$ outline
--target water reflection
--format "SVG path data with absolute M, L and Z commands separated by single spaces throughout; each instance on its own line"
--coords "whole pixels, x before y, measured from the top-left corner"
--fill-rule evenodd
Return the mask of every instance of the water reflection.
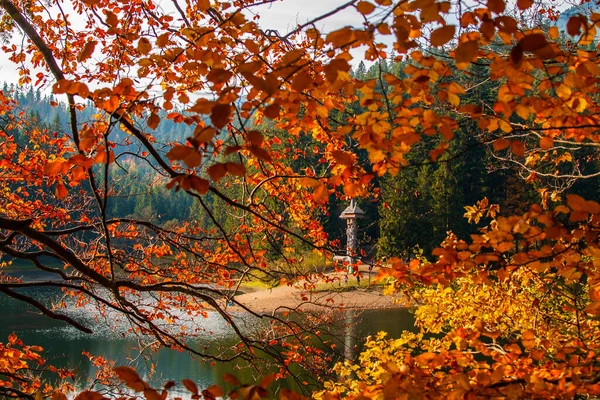
M 183 352 L 167 349 L 146 352 L 140 357 L 138 339 L 128 332 L 125 325 L 117 323 L 115 315 L 100 315 L 89 308 L 68 310 L 69 316 L 95 329 L 93 335 L 85 334 L 60 321 L 52 320 L 32 311 L 22 303 L 0 295 L 0 341 L 5 341 L 9 333 L 16 332 L 26 344 L 36 344 L 43 347 L 49 363 L 55 366 L 74 368 L 78 377 L 80 388 L 88 387 L 97 370 L 83 354 L 84 351 L 116 361 L 117 365 L 134 365 L 142 377 L 158 387 L 168 380 L 179 382 L 184 378 L 193 378 L 201 388 L 213 384 L 223 384 L 223 374 L 232 372 L 244 382 L 255 382 L 254 370 L 242 361 L 214 364 Z M 382 330 L 388 331 L 391 337 L 399 336 L 404 329 L 413 329 L 413 319 L 406 309 L 387 309 L 389 310 L 345 311 L 336 319 L 340 322 L 337 328 L 331 327 L 332 332 L 338 336 L 340 345 L 343 344 L 343 358 L 354 359 L 358 356 L 362 342 L 367 335 L 373 335 Z M 230 326 L 215 313 L 209 313 L 208 318 L 190 321 L 190 330 L 196 329 L 200 334 L 190 344 L 200 350 L 230 349 L 237 344 L 238 340 Z M 264 329 L 264 321 L 241 314 L 237 318 L 248 331 Z M 38 288 L 34 294 L 36 298 L 51 299 L 59 293 L 51 289 Z M 156 372 L 150 376 L 155 366 Z

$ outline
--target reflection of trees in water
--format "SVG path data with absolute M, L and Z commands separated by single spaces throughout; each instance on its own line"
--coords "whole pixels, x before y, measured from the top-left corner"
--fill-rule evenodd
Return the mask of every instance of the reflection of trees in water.
M 344 311 L 345 316 L 344 335 L 344 357 L 348 360 L 354 360 L 355 353 L 356 339 L 356 326 L 358 323 L 356 312 L 357 311 L 351 310 Z

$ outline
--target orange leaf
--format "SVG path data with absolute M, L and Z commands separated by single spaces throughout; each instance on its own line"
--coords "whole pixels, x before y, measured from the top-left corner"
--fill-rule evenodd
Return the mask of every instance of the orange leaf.
M 315 187 L 321 184 L 320 181 L 315 178 L 311 177 L 302 177 L 301 179 L 300 177 L 299 183 L 301 186 L 308 187 Z
M 292 89 L 298 92 L 301 92 L 310 87 L 313 83 L 311 77 L 308 73 L 304 73 L 303 72 L 296 74 L 293 80 L 292 81 Z
M 158 126 L 160 122 L 160 117 L 155 113 L 153 111 L 148 119 L 148 120 L 147 124 L 150 129 L 155 130 Z
M 143 37 L 138 41 L 137 49 L 141 54 L 145 55 L 149 54 L 152 48 L 152 46 L 150 42 L 147 38 Z
M 244 165 L 239 163 L 228 162 L 224 164 L 227 172 L 233 175 L 241 177 L 245 176 L 246 172 L 246 169 Z
M 534 1 L 535 0 L 517 0 L 517 5 L 520 10 L 524 10 L 528 9 L 533 5 Z
M 518 44 L 514 46 L 510 53 L 510 58 L 511 62 L 517 66 L 519 66 L 520 65 L 523 58 L 523 51 L 522 47 Z
M 503 12 L 505 9 L 506 5 L 504 1 L 505 0 L 488 0 L 487 4 L 489 11 L 499 14 Z
M 567 194 L 567 203 L 570 208 L 574 211 L 590 213 L 596 214 L 600 213 L 600 206 L 597 202 L 593 201 L 587 201 L 579 195 L 571 194 Z
M 224 381 L 234 386 L 240 386 L 241 383 L 240 382 L 235 376 L 229 373 L 225 373 L 223 376 Z
M 64 393 L 56 391 L 52 393 L 51 400 L 68 400 L 67 396 Z
M 196 384 L 192 381 L 188 379 L 183 379 L 182 382 L 183 384 L 188 390 L 194 394 L 198 394 L 198 388 Z
M 248 132 L 246 136 L 247 140 L 247 141 L 256 146 L 260 146 L 262 143 L 264 139 L 263 140 L 263 135 L 259 131 L 253 130 Z
M 163 48 L 167 45 L 169 41 L 170 34 L 171 33 L 167 32 L 163 34 L 162 34 L 157 38 L 156 43 L 158 47 Z
M 190 153 L 194 151 L 194 149 L 190 147 L 178 145 L 177 145 L 173 147 L 172 147 L 166 155 L 170 160 L 182 160 L 187 157 Z
M 188 168 L 195 168 L 199 166 L 201 164 L 202 158 L 201 154 L 197 151 L 193 149 L 183 160 L 184 162 Z
M 213 181 L 217 182 L 226 175 L 227 171 L 225 164 L 219 163 L 217 163 L 208 168 L 207 171 L 208 174 Z
M 455 51 L 455 55 L 454 56 L 456 61 L 460 63 L 463 62 L 470 62 L 474 59 L 477 54 L 478 50 L 478 41 L 474 40 L 471 40 L 466 42 L 460 43 L 457 47 Z
M 207 76 L 207 79 L 212 82 L 216 84 L 224 83 L 228 81 L 233 75 L 233 73 L 229 71 L 225 70 L 221 68 L 214 68 L 213 67 Z
M 367 15 L 371 13 L 375 10 L 375 5 L 369 2 L 365 1 L 360 1 L 356 6 L 357 10 L 362 14 Z
M 211 385 L 206 390 L 215 398 L 222 397 L 224 396 L 224 392 L 223 391 L 219 386 L 215 385 Z
M 137 392 L 143 391 L 143 390 L 148 388 L 148 385 L 142 380 L 134 369 L 130 367 L 120 366 L 122 367 L 116 367 L 113 369 L 114 373 L 118 376 L 120 380 L 124 382 L 126 386 Z
M 56 196 L 60 199 L 64 199 L 68 194 L 68 192 L 65 186 L 61 183 L 58 183 L 56 189 Z
M 551 148 L 553 146 L 554 142 L 553 138 L 551 137 L 545 136 L 540 139 L 540 146 L 541 148 L 546 150 Z
M 339 76 L 338 71 L 347 72 L 350 70 L 350 66 L 346 60 L 340 58 L 332 60 L 329 64 L 324 66 L 325 75 L 327 80 L 331 83 L 333 83 L 337 80 Z
M 523 157 L 525 156 L 525 147 L 521 141 L 517 140 L 513 140 L 511 143 L 511 150 L 514 154 L 518 156 Z
M 196 4 L 200 11 L 207 11 L 210 7 L 210 0 L 197 0 Z
M 207 143 L 211 141 L 217 133 L 217 131 L 212 127 L 202 127 L 200 124 L 194 131 L 194 139 L 200 143 Z
M 581 33 L 582 21 L 580 15 L 575 15 L 577 16 L 572 16 L 568 21 L 566 26 L 567 30 L 567 33 L 572 36 L 577 36 Z
M 78 56 L 78 62 L 82 62 L 88 59 L 92 54 L 94 50 L 97 43 L 97 42 L 93 40 L 88 42 L 87 42 L 82 49 L 82 50 Z
M 275 372 L 264 377 L 260 382 L 259 386 L 266 389 L 277 379 L 277 375 Z
M 270 162 L 272 161 L 272 158 L 270 154 L 264 149 L 260 147 L 254 146 L 249 146 L 247 149 L 255 156 L 260 159 Z
M 104 396 L 103 396 L 99 393 L 91 391 L 83 391 L 76 396 L 74 400 L 104 400 Z
M 206 194 L 209 190 L 210 186 L 210 182 L 208 180 L 195 176 L 191 176 L 189 177 L 190 183 L 190 187 L 194 190 L 200 194 Z
M 64 173 L 66 172 L 65 167 L 66 165 L 66 169 L 68 169 L 68 165 L 66 161 L 63 158 L 59 158 L 54 161 L 47 163 L 44 168 L 44 173 L 47 175 L 55 175 L 60 173 Z
M 343 151 L 342 151 L 337 150 L 332 152 L 332 155 L 337 162 L 344 165 L 351 166 L 354 162 L 352 155 Z
M 317 186 L 316 187 L 313 194 L 313 198 L 317 201 L 327 201 L 329 196 L 328 189 L 326 185 L 321 183 Z
M 506 148 L 510 145 L 510 140 L 502 138 L 500 139 L 496 139 L 493 143 L 493 149 L 496 151 L 502 150 Z
M 452 39 L 455 33 L 456 27 L 453 25 L 447 25 L 437 29 L 431 33 L 431 37 L 430 39 L 432 45 L 437 47 L 442 46 L 448 42 Z
M 52 92 L 55 94 L 62 94 L 67 93 L 68 90 L 72 83 L 72 82 L 68 80 L 63 79 L 58 81 L 53 85 Z

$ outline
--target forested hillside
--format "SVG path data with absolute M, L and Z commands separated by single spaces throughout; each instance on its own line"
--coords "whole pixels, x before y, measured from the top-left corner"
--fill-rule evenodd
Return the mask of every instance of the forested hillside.
M 600 197 L 600 186 L 597 179 L 577 179 L 575 173 L 571 178 L 557 177 L 548 186 L 548 180 L 533 179 L 527 169 L 502 157 L 483 135 L 478 136 L 473 134 L 478 128 L 475 122 L 461 125 L 454 133 L 454 139 L 444 153 L 435 162 L 427 159 L 443 140 L 440 136 L 426 137 L 412 147 L 406 158 L 408 163 L 398 170 L 397 174 L 373 179 L 372 194 L 360 200 L 360 206 L 366 213 L 366 218 L 361 222 L 359 239 L 362 246 L 369 249 L 377 245 L 368 255 L 381 257 L 400 256 L 410 258 L 417 254 L 428 255 L 451 231 L 462 237 L 476 232 L 478 228 L 465 218 L 465 205 L 473 205 L 484 197 L 492 204 L 498 204 L 503 215 L 525 212 L 528 204 L 552 197 L 557 200 L 572 189 L 591 198 Z M 167 179 L 157 179 L 149 162 L 139 158 L 119 162 L 120 169 L 111 169 L 114 192 L 119 194 L 107 205 L 110 216 L 139 218 L 176 226 L 179 222 L 186 221 L 205 229 L 215 228 L 211 221 L 197 216 L 202 214 L 198 203 L 188 196 L 179 193 L 168 195 Z M 65 132 L 69 116 L 65 105 L 31 87 L 26 89 L 4 83 L 3 90 L 17 101 L 30 120 L 47 130 Z M 488 82 L 489 72 L 482 68 L 473 68 L 470 72 L 459 75 L 459 82 L 474 87 L 464 98 L 465 103 L 475 104 L 484 102 L 497 91 L 497 84 Z M 303 135 L 298 142 L 298 147 L 287 162 L 295 170 L 319 168 L 319 153 L 325 147 L 310 135 Z M 341 248 L 344 243 L 345 222 L 337 218 L 347 205 L 341 192 L 336 196 L 330 196 L 329 208 L 320 218 L 331 240 L 338 240 Z M 155 135 L 160 146 L 164 147 L 193 138 L 193 127 L 175 122 L 164 112 Z M 363 61 L 349 74 L 360 80 L 377 80 L 381 73 L 390 73 L 399 78 L 405 77 L 405 70 L 412 63 L 383 60 L 366 67 Z M 583 176 L 593 175 L 599 171 L 599 161 L 591 154 L 578 160 L 577 171 Z M 116 154 L 128 155 L 137 152 L 124 131 L 116 129 Z M 283 142 L 291 139 L 290 135 L 266 121 L 255 128 L 278 138 Z M 237 225 L 234 211 L 224 208 L 217 215 L 220 224 L 230 227 Z M 89 106 L 78 112 L 82 124 L 94 119 L 94 108 Z M 358 115 L 368 108 L 360 99 L 348 106 L 348 112 Z M 389 90 L 389 83 L 380 80 L 376 90 L 383 94 Z M 362 163 L 369 164 L 367 153 L 358 151 Z M 315 175 L 325 173 L 327 169 L 321 166 L 319 170 L 311 171 Z M 212 193 L 206 193 L 207 203 L 214 201 Z M 236 194 L 233 186 L 229 193 Z

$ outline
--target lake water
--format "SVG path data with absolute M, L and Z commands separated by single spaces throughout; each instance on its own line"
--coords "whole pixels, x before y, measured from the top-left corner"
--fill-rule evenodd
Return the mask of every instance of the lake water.
M 141 375 L 157 386 L 171 380 L 179 382 L 184 378 L 191 378 L 201 387 L 223 383 L 223 374 L 227 372 L 235 374 L 241 381 L 250 383 L 254 381 L 253 370 L 241 363 L 211 363 L 178 351 L 163 349 L 149 354 L 149 360 L 141 357 L 131 361 L 139 355 L 137 339 L 120 324 L 116 324 L 110 315 L 106 320 L 95 320 L 99 316 L 84 308 L 67 310 L 68 315 L 94 329 L 94 334 L 85 334 L 62 322 L 49 319 L 22 303 L 0 294 L 0 341 L 5 341 L 10 332 L 14 332 L 27 344 L 42 346 L 49 363 L 58 367 L 74 368 L 81 388 L 87 387 L 96 370 L 82 353 L 84 351 L 116 361 L 118 365 L 133 365 Z M 399 336 L 403 330 L 413 330 L 413 318 L 406 309 L 384 309 L 386 310 L 347 311 L 338 315 L 340 342 L 346 345 L 345 356 L 356 357 L 364 338 L 383 330 L 388 332 L 392 338 Z M 196 327 L 206 332 L 193 340 L 193 345 L 200 349 L 229 348 L 238 341 L 232 329 L 215 313 L 211 313 L 208 318 L 198 318 Z M 260 329 L 263 322 L 251 319 L 248 315 L 239 313 L 238 320 L 247 330 Z M 36 289 L 31 295 L 43 299 L 52 299 L 58 293 L 51 289 Z M 153 363 L 156 367 L 156 372 L 151 379 L 147 377 Z

